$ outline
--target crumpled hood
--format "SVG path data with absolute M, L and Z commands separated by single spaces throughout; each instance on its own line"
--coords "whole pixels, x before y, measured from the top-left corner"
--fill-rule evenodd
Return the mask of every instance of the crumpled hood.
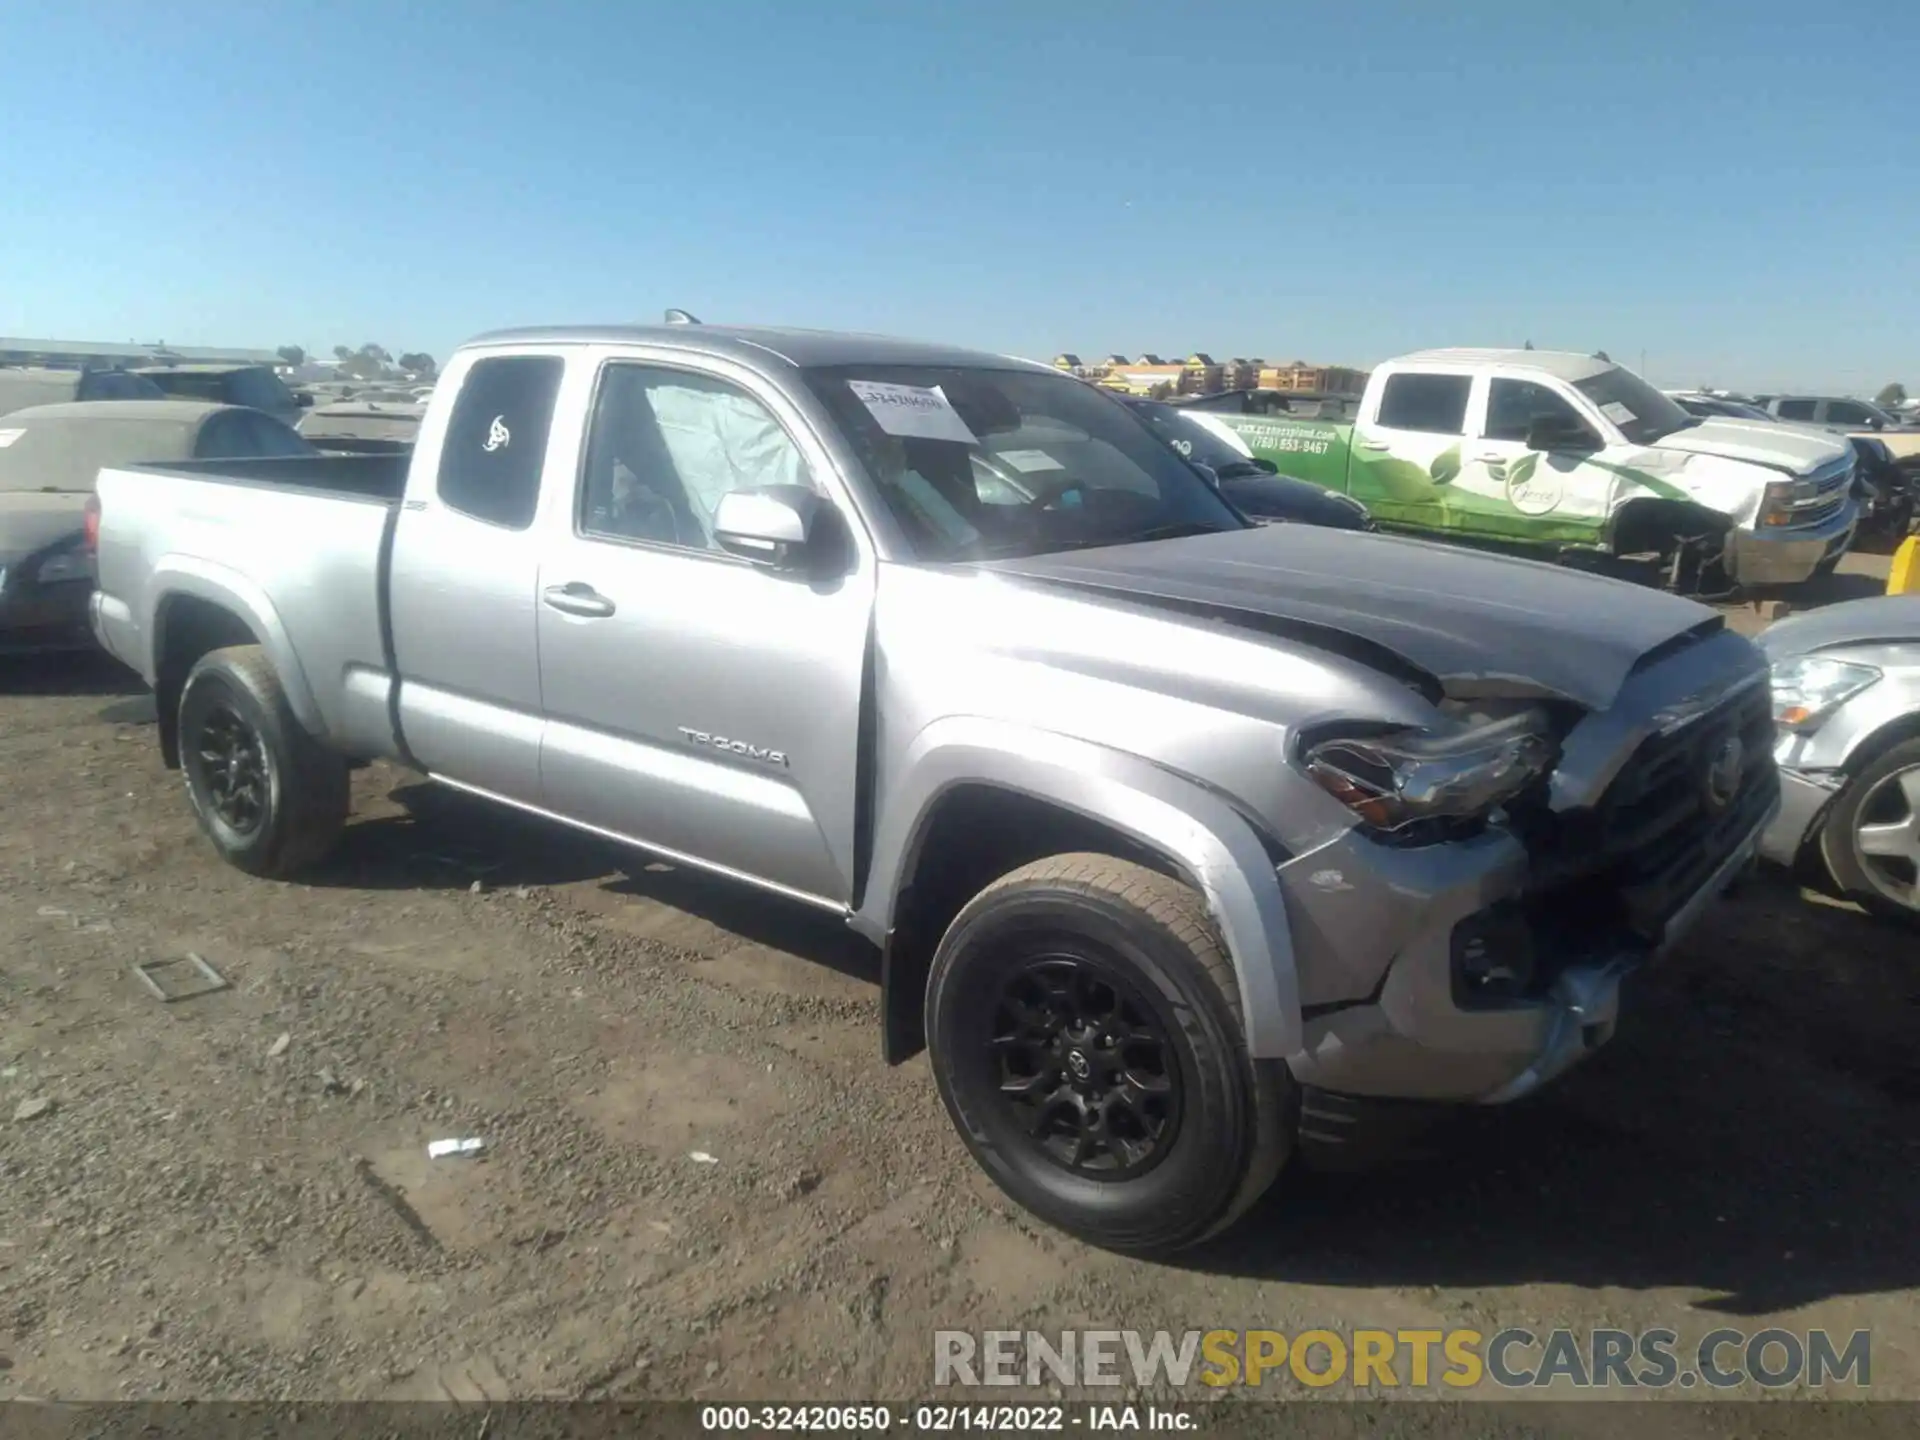
M 1609 707 L 1629 674 L 1646 653 L 1693 630 L 1704 636 L 1724 628 L 1720 615 L 1705 606 L 1651 589 L 1542 564 L 1394 537 L 1293 526 L 1267 526 L 1259 529 L 986 562 L 981 568 L 1139 603 L 1201 611 L 1231 623 L 1237 617 L 1296 623 L 1309 644 L 1316 629 L 1346 635 L 1389 651 L 1406 664 L 1438 679 L 1450 695 L 1558 697 L 1598 711 Z
M 1785 469 L 1803 475 L 1845 457 L 1851 448 L 1843 438 L 1782 424 L 1715 417 L 1661 438 L 1652 448 L 1657 451 L 1673 451 L 1718 456 Z
M 11 564 L 52 544 L 66 536 L 79 534 L 83 530 L 87 493 L 20 491 L 0 491 L 0 565 Z
M 1878 642 L 1920 643 L 1920 594 L 1875 596 L 1833 605 L 1777 621 L 1762 633 L 1759 644 L 1771 659 L 1778 661 L 1840 646 Z

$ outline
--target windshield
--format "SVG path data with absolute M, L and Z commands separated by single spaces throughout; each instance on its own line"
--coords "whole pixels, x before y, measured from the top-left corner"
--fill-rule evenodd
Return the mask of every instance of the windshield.
M 1124 404 L 1071 377 L 1041 372 L 964 367 L 845 366 L 808 370 L 807 382 L 836 420 L 865 466 L 869 481 L 922 561 L 948 562 L 1038 553 L 1248 527 L 1183 460 L 1129 414 Z
M 1664 436 L 1697 423 L 1674 401 L 1631 372 L 1616 366 L 1574 383 L 1575 388 L 1590 400 L 1602 414 L 1619 429 L 1629 444 L 1650 446 Z
M 1247 455 L 1237 450 L 1202 423 L 1178 408 L 1156 402 L 1133 402 L 1129 406 L 1161 439 L 1189 461 L 1207 466 L 1222 478 L 1263 473 Z

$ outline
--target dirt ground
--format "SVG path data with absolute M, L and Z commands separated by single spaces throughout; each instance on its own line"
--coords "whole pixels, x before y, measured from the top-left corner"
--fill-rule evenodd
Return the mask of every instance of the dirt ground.
M 134 678 L 101 661 L 9 665 L 0 692 L 0 1398 L 376 1398 L 637 1397 L 910 1398 L 928 1393 L 935 1328 L 1548 1327 L 1872 1329 L 1874 1394 L 1920 1398 L 1920 1239 L 1913 1185 L 1920 1153 L 1920 941 L 1770 880 L 1725 903 L 1665 967 L 1636 981 L 1618 1040 L 1558 1088 L 1520 1107 L 1458 1116 L 1393 1170 L 1362 1176 L 1289 1175 L 1243 1227 L 1173 1266 L 1098 1253 L 1025 1220 L 977 1173 L 944 1119 L 923 1058 L 893 1071 L 879 1062 L 875 963 L 836 924 L 373 768 L 356 776 L 357 815 L 335 860 L 308 884 L 257 882 L 216 862 L 155 748 L 150 704 Z M 129 967 L 191 953 L 205 957 L 230 988 L 169 1004 L 148 995 Z M 428 1161 L 427 1141 L 481 1136 L 484 1159 Z

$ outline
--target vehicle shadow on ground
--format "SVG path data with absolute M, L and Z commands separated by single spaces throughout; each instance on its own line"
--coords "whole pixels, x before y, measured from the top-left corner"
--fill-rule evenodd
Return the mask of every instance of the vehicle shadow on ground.
M 139 675 L 101 651 L 78 651 L 0 658 L 0 696 L 39 697 L 73 696 L 134 697 L 148 695 L 147 687 Z
M 627 854 L 623 863 L 628 873 L 601 886 L 605 894 L 655 902 L 698 917 L 745 940 L 778 950 L 860 981 L 880 984 L 880 952 L 836 916 L 799 902 L 765 894 L 724 878 Z
M 1920 1016 L 1920 970 L 1913 939 L 1847 910 L 1809 905 L 1784 884 L 1768 884 L 1724 907 L 1713 928 L 1631 987 L 1618 1039 L 1557 1089 L 1510 1108 L 1453 1112 L 1385 1170 L 1359 1176 L 1290 1172 L 1239 1228 L 1183 1258 L 1198 1270 L 1328 1286 L 1485 1287 L 1538 1284 L 1701 1291 L 1700 1308 L 1739 1316 L 1777 1312 L 1830 1297 L 1879 1293 L 1920 1285 L 1920 1232 L 1914 1225 L 1914 1178 L 1920 1162 L 1920 1069 L 1912 1039 Z
M 1883 578 L 1867 574 L 1847 572 L 1837 572 L 1832 574 L 1813 577 L 1800 584 L 1792 586 L 1757 588 L 1750 594 L 1752 599 L 1779 599 L 1787 601 L 1794 611 L 1803 611 L 1885 594 L 1887 581 Z
M 407 782 L 391 790 L 386 797 L 402 813 L 368 818 L 349 825 L 332 857 L 305 879 L 319 886 L 374 889 L 470 889 L 476 881 L 486 890 L 571 885 L 598 880 L 601 895 L 657 904 L 700 918 L 747 941 L 763 944 L 859 980 L 879 983 L 878 952 L 832 914 L 696 870 L 668 864 L 636 850 L 430 782 Z
M 604 876 L 618 868 L 622 855 L 613 846 L 571 829 L 428 781 L 396 785 L 385 796 L 400 813 L 373 816 L 350 823 L 328 860 L 303 879 L 322 887 L 438 890 L 469 889 L 477 882 L 487 889 L 568 884 Z

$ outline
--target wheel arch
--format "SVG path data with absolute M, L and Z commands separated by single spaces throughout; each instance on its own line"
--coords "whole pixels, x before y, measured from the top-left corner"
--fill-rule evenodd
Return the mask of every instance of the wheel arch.
M 1089 850 L 1135 861 L 1190 884 L 1204 897 L 1234 966 L 1252 1056 L 1282 1059 L 1302 1043 L 1298 990 L 1285 902 L 1275 869 L 1285 854 L 1227 801 L 1201 785 L 1134 758 L 1074 739 L 990 721 L 958 720 L 930 727 L 913 746 L 877 827 L 873 870 L 854 926 L 882 944 L 883 1048 L 890 1064 L 909 1058 L 921 1048 L 925 983 L 934 950 L 955 912 L 991 879 L 1048 854 Z
M 182 688 L 195 663 L 207 653 L 230 645 L 261 645 L 278 674 L 294 714 L 313 734 L 325 730 L 310 688 L 283 624 L 266 594 L 245 577 L 197 562 L 190 566 L 163 563 L 155 572 L 156 599 L 150 628 L 152 673 L 163 762 L 170 768 L 178 768 L 178 706 Z
M 1606 528 L 1608 548 L 1615 555 L 1642 553 L 1651 550 L 1664 550 L 1665 546 L 1644 542 L 1728 532 L 1736 527 L 1732 517 L 1695 501 L 1643 495 L 1630 498 L 1609 516 Z

